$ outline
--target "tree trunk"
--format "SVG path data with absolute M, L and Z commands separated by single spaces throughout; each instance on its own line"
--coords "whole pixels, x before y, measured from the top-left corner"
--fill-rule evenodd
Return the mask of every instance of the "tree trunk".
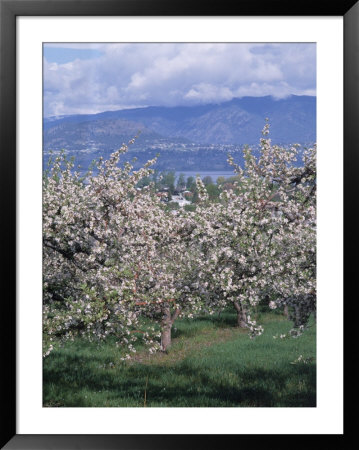
M 237 327 L 244 328 L 245 328 L 249 325 L 247 325 L 247 320 L 246 313 L 243 307 L 240 303 L 241 302 L 233 302 L 235 308 L 237 312 Z
M 173 315 L 171 317 L 171 313 L 170 306 L 164 306 L 162 312 L 163 312 L 163 316 L 161 326 L 161 350 L 165 352 L 171 345 L 171 332 L 172 326 L 174 322 L 178 316 L 180 311 L 178 308 L 174 311 Z
M 295 312 L 294 313 L 294 327 L 296 328 L 300 326 L 301 324 L 301 314 L 300 307 L 297 305 L 295 305 L 294 308 Z
M 168 323 L 166 323 L 166 324 L 162 326 L 161 337 L 161 349 L 162 351 L 166 351 L 171 345 L 171 331 L 172 325 Z
M 286 318 L 289 318 L 289 312 L 288 305 L 284 305 L 283 313 Z

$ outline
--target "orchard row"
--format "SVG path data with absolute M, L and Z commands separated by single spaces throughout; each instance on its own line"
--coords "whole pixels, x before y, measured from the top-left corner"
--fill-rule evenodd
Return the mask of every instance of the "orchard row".
M 120 345 L 128 348 L 127 357 L 135 351 L 134 342 L 140 339 L 148 346 L 150 352 L 167 349 L 171 343 L 171 327 L 179 316 L 193 317 L 204 312 L 211 314 L 231 305 L 237 310 L 239 326 L 247 327 L 251 338 L 261 333 L 263 328 L 253 320 L 253 312 L 260 301 L 266 301 L 271 308 L 289 306 L 294 335 L 306 326 L 310 313 L 315 312 L 316 292 L 316 147 L 304 150 L 302 165 L 297 165 L 298 147 L 284 148 L 273 145 L 268 137 L 269 127 L 268 122 L 262 132 L 260 156 L 256 157 L 248 147 L 245 151 L 245 166 L 240 167 L 229 157 L 237 180 L 231 189 L 221 191 L 219 202 L 211 202 L 202 180 L 196 179 L 199 200 L 194 211 L 181 210 L 176 216 L 166 209 L 150 185 L 138 190 L 139 182 L 152 173 L 153 159 L 136 172 L 129 163 L 119 168 L 120 156 L 128 150 L 125 145 L 107 160 L 100 159 L 96 164 L 96 176 L 90 171 L 85 181 L 73 169 L 73 163 L 60 156 L 52 161 L 43 179 L 43 324 L 45 357 L 59 342 L 79 335 L 101 339 L 114 334 Z

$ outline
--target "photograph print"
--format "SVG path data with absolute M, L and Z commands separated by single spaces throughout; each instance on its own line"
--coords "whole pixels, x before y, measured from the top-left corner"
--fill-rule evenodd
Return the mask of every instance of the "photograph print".
M 43 177 L 42 186 L 43 280 L 43 407 L 316 407 L 316 43 L 58 43 L 43 43 Z

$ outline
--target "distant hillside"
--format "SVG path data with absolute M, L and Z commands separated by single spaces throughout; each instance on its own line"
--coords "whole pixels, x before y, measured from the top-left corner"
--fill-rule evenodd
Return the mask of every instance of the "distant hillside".
M 88 149 L 105 150 L 113 150 L 132 139 L 141 131 L 134 147 L 143 147 L 157 143 L 168 143 L 168 139 L 149 129 L 141 123 L 119 118 L 109 119 L 95 119 L 81 122 L 69 120 L 65 121 L 61 120 L 52 122 L 52 126 L 44 128 L 44 150 L 58 150 L 62 149 L 77 150 L 88 148 Z
M 246 97 L 219 104 L 215 104 L 187 107 L 151 107 L 107 112 L 91 115 L 79 115 L 67 116 L 56 119 L 45 119 L 44 126 L 45 148 L 50 144 L 53 136 L 50 132 L 51 128 L 62 126 L 61 130 L 66 133 L 69 128 L 71 137 L 78 127 L 80 140 L 85 138 L 86 123 L 97 122 L 96 126 L 98 131 L 94 136 L 92 127 L 88 127 L 88 136 L 100 140 L 105 138 L 107 132 L 114 136 L 114 121 L 121 119 L 130 123 L 118 122 L 119 128 L 118 134 L 128 135 L 124 127 L 128 126 L 128 131 L 135 131 L 139 128 L 148 133 L 160 135 L 152 137 L 183 138 L 196 143 L 219 144 L 252 144 L 258 142 L 259 133 L 262 128 L 266 117 L 270 119 L 272 140 L 282 143 L 305 142 L 312 142 L 316 140 L 316 98 L 308 96 L 292 96 L 285 99 L 276 100 L 269 96 L 265 97 Z
M 269 96 L 263 97 L 244 97 L 221 103 L 196 106 L 164 107 L 151 107 L 112 111 L 89 115 L 73 115 L 44 118 L 44 151 L 66 149 L 72 154 L 82 153 L 82 160 L 85 154 L 87 159 L 111 152 L 131 139 L 141 131 L 140 135 L 130 152 L 151 153 L 158 151 L 165 154 L 171 167 L 183 167 L 184 160 L 191 160 L 188 154 L 184 159 L 183 152 L 194 152 L 201 146 L 201 155 L 206 155 L 206 146 L 210 146 L 213 157 L 217 146 L 221 156 L 216 155 L 216 169 L 227 167 L 224 147 L 230 145 L 238 147 L 245 144 L 254 145 L 258 144 L 266 118 L 270 119 L 272 142 L 285 145 L 296 143 L 305 144 L 316 142 L 316 98 L 309 96 L 291 96 L 285 99 L 276 100 Z M 188 170 L 197 169 L 199 158 L 198 158 Z M 206 166 L 211 164 L 207 161 Z

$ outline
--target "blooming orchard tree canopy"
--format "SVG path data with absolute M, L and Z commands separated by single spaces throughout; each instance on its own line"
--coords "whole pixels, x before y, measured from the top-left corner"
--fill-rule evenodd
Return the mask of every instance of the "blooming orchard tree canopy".
M 221 192 L 221 203 L 209 203 L 205 188 L 200 179 L 196 180 L 202 202 L 196 211 L 198 227 L 197 231 L 204 266 L 199 276 L 206 291 L 207 304 L 212 307 L 233 304 L 238 312 L 238 325 L 249 327 L 252 336 L 262 332 L 262 328 L 251 320 L 251 312 L 263 297 L 271 299 L 271 308 L 284 305 L 291 305 L 295 313 L 295 326 L 305 325 L 311 312 L 315 310 L 316 287 L 315 252 L 316 153 L 314 148 L 305 151 L 303 155 L 303 165 L 297 166 L 298 148 L 295 146 L 289 149 L 273 146 L 267 136 L 270 130 L 267 123 L 262 133 L 260 157 L 256 158 L 249 148 L 245 150 L 245 168 L 238 167 L 230 157 L 229 161 L 238 177 L 233 189 Z
M 139 180 L 151 173 L 149 167 L 155 161 L 149 161 L 143 169 L 133 173 L 131 164 L 126 164 L 124 170 L 117 167 L 120 155 L 128 149 L 125 145 L 107 161 L 100 161 L 97 165 L 98 174 L 94 176 L 90 173 L 86 185 L 73 170 L 73 164 L 59 156 L 45 175 L 43 191 L 44 295 L 44 332 L 51 350 L 53 341 L 56 337 L 71 338 L 76 334 L 86 335 L 90 337 L 104 338 L 113 333 L 134 352 L 133 343 L 140 336 L 149 346 L 152 351 L 159 347 L 157 339 L 160 329 L 153 324 L 175 320 L 167 315 L 174 310 L 177 318 L 179 312 L 192 314 L 197 310 L 196 297 L 188 286 L 192 284 L 194 258 L 189 258 L 186 251 L 186 243 L 192 227 L 191 219 L 185 217 L 177 218 L 165 212 L 150 186 L 139 191 L 136 187 Z M 149 324 L 142 320 L 145 315 L 153 320 Z

